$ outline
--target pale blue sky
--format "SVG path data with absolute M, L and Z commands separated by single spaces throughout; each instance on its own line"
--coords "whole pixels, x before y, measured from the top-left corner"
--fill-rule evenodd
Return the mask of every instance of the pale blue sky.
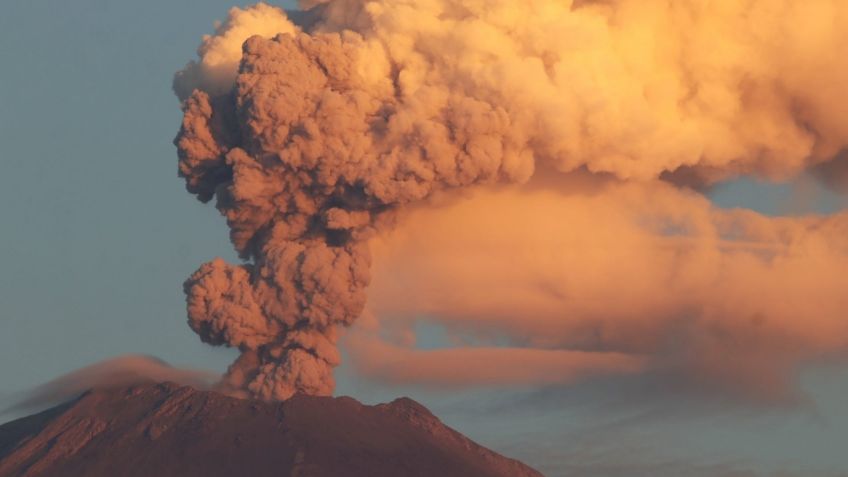
M 217 255 L 234 260 L 223 222 L 214 209 L 194 201 L 176 175 L 176 154 L 171 143 L 182 115 L 170 88 L 172 74 L 192 57 L 200 38 L 233 4 L 231 0 L 182 1 L 29 0 L 5 3 L 0 18 L 0 212 L 0 397 L 14 394 L 73 369 L 119 354 L 145 353 L 185 366 L 223 370 L 236 353 L 203 345 L 186 325 L 181 282 L 201 263 Z M 802 378 L 815 407 L 788 411 L 723 406 L 679 396 L 646 397 L 628 383 L 593 383 L 571 389 L 447 393 L 420 389 L 390 389 L 359 380 L 345 368 L 339 374 L 339 391 L 373 403 L 405 392 L 427 404 L 449 424 L 485 444 L 522 459 L 552 475 L 653 476 L 721 475 L 725 472 L 754 472 L 727 475 L 769 475 L 778 469 L 806 476 L 839 475 L 848 465 L 842 442 L 848 433 L 848 412 L 844 398 L 848 389 L 848 373 L 838 369 L 809 371 Z M 721 206 L 750 206 L 771 214 L 837 210 L 845 206 L 846 199 L 808 185 L 773 186 L 742 180 L 719 189 L 714 200 Z M 422 332 L 437 343 L 440 330 L 425 327 Z

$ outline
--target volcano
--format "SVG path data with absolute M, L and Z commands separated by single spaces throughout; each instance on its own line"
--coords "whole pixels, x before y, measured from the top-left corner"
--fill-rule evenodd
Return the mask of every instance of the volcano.
M 422 405 L 408 398 L 399 398 L 387 404 L 364 405 L 349 397 L 317 397 L 298 394 L 283 402 L 245 400 L 171 383 L 147 383 L 117 388 L 91 390 L 72 401 L 0 426 L 0 477 L 23 476 L 183 476 L 400 477 L 407 476 L 472 477 L 541 477 L 540 473 L 515 460 L 500 455 L 477 444 L 447 426 Z

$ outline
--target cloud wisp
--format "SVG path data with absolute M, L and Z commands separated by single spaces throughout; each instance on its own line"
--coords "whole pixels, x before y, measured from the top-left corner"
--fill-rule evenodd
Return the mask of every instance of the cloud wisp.
M 101 361 L 66 374 L 34 388 L 18 399 L 7 408 L 0 410 L 0 415 L 42 409 L 68 401 L 91 389 L 102 389 L 119 387 L 142 383 L 167 381 L 203 389 L 212 387 L 220 378 L 220 374 L 201 370 L 177 368 L 155 357 L 144 355 L 124 355 Z

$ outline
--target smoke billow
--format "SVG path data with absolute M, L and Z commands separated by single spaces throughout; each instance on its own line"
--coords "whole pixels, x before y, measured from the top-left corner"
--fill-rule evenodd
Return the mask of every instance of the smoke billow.
M 174 91 L 181 100 L 187 99 L 195 89 L 200 89 L 215 95 L 227 93 L 235 80 L 242 54 L 242 44 L 248 37 L 256 35 L 271 37 L 277 34 L 294 32 L 296 28 L 281 10 L 261 3 L 245 10 L 234 8 L 230 10 L 228 21 L 216 25 L 216 35 L 204 35 L 202 45 L 198 48 L 199 62 L 192 61 L 182 70 L 177 73 L 174 79 Z
M 229 19 L 197 50 L 200 57 L 175 77 L 175 91 L 183 101 L 184 121 L 177 139 L 180 171 L 189 191 L 205 202 L 213 198 L 230 226 L 232 242 L 246 263 L 234 266 L 218 259 L 204 265 L 185 283 L 190 326 L 208 343 L 238 347 L 243 353 L 227 373 L 226 384 L 235 391 L 280 400 L 298 391 L 324 395 L 333 391 L 332 369 L 339 364 L 338 328 L 350 325 L 364 310 L 370 277 L 369 239 L 387 228 L 404 205 L 424 204 L 445 193 L 485 185 L 527 182 L 531 177 L 583 171 L 648 188 L 666 187 L 659 182 L 710 184 L 742 174 L 781 179 L 835 160 L 848 144 L 848 104 L 839 98 L 848 79 L 848 62 L 841 53 L 848 45 L 848 5 L 837 0 L 667 1 L 452 0 L 402 1 L 331 0 L 305 3 L 296 26 L 282 10 L 264 4 L 231 11 Z M 633 194 L 630 198 L 648 205 L 652 196 Z M 685 311 L 703 305 L 695 297 Z M 672 264 L 669 273 L 688 273 Z

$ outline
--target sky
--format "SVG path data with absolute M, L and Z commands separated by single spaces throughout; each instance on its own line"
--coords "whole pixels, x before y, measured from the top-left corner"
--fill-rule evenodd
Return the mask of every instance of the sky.
M 231 0 L 133 2 L 34 0 L 7 4 L 0 19 L 0 158 L 4 171 L 0 178 L 3 225 L 0 246 L 0 398 L 14 398 L 34 386 L 85 365 L 127 353 L 150 354 L 178 366 L 224 371 L 238 353 L 204 345 L 188 327 L 182 283 L 200 264 L 216 256 L 238 261 L 218 211 L 191 198 L 177 174 L 176 150 L 172 142 L 183 116 L 171 87 L 173 74 L 193 58 L 201 36 L 212 32 L 213 21 L 225 18 Z M 848 475 L 848 459 L 840 443 L 848 428 L 844 397 L 848 388 L 848 371 L 835 365 L 806 368 L 798 377 L 804 398 L 793 404 L 756 405 L 694 395 L 676 389 L 646 390 L 647 383 L 626 379 L 599 378 L 576 384 L 535 387 L 486 387 L 467 389 L 391 385 L 364 378 L 345 363 L 337 373 L 337 394 L 349 394 L 365 402 L 382 402 L 404 393 L 427 405 L 448 424 L 481 443 L 536 467 L 551 476 L 591 475 L 608 476 L 825 476 Z M 746 179 L 718 186 L 709 197 L 722 208 L 747 207 L 773 216 L 844 210 L 848 200 L 803 177 L 793 183 L 773 185 Z M 443 324 L 423 318 L 416 329 L 420 348 L 438 348 L 450 345 Z

